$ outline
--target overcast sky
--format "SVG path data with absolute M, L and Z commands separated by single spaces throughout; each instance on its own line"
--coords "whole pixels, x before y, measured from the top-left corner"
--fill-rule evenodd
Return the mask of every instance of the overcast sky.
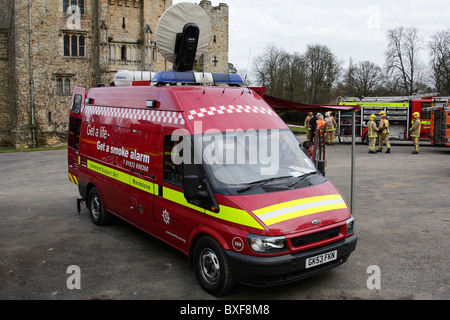
M 450 0 L 380 0 L 376 1 L 358 0 L 339 0 L 226 0 L 220 1 L 212 0 L 212 6 L 218 6 L 221 1 L 229 5 L 229 61 L 235 65 L 241 72 L 248 68 L 252 70 L 253 60 L 264 51 L 268 44 L 273 44 L 277 47 L 291 53 L 295 52 L 304 53 L 308 44 L 320 44 L 328 46 L 337 57 L 344 62 L 342 67 L 347 67 L 350 57 L 355 62 L 369 60 L 382 67 L 384 63 L 384 56 L 387 44 L 386 39 L 386 30 L 401 26 L 406 27 L 416 26 L 425 46 L 433 34 L 450 28 Z M 172 0 L 174 4 L 181 2 L 189 2 L 197 3 L 201 1 Z M 428 52 L 423 50 L 423 59 L 429 60 Z

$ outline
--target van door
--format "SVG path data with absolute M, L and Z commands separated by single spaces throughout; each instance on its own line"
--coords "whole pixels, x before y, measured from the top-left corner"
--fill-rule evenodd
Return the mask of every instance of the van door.
M 154 196 L 157 191 L 155 184 L 156 159 L 158 154 L 157 149 L 160 133 L 158 132 L 151 132 L 133 129 L 129 137 L 127 147 L 130 152 L 127 160 L 125 160 L 125 167 L 129 170 L 130 200 L 130 207 L 133 213 L 143 217 L 154 220 Z
M 162 238 L 182 250 L 187 250 L 187 238 L 190 231 L 199 220 L 198 214 L 206 212 L 203 208 L 188 203 L 184 197 L 183 180 L 183 165 L 178 163 L 172 156 L 172 150 L 180 141 L 172 141 L 172 134 L 168 131 L 162 131 L 163 136 L 160 137 L 163 154 L 159 161 L 163 163 L 158 167 L 162 172 L 162 179 L 158 182 L 159 188 L 158 196 L 155 197 L 155 220 L 160 226 L 159 230 Z
M 82 108 L 84 108 L 85 100 L 86 96 L 86 92 L 85 88 L 75 87 L 73 93 L 70 111 L 69 123 L 68 142 L 68 169 L 69 177 L 70 181 L 78 185 L 79 148 L 80 132 L 82 120 Z

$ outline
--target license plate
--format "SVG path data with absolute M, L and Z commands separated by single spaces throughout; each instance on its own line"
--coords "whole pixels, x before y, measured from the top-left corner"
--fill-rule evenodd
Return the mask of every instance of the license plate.
M 305 267 L 308 268 L 314 267 L 337 259 L 337 250 L 336 250 L 334 251 L 333 251 L 322 254 L 312 257 L 306 259 L 306 263 Z

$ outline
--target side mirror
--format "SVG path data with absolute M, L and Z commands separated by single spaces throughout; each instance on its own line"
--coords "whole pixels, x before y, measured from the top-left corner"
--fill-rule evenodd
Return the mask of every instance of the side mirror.
M 326 168 L 325 161 L 326 160 L 318 160 L 318 168 L 317 168 L 322 175 L 325 176 L 325 170 L 326 172 L 325 166 Z
M 214 193 L 207 180 L 206 179 L 202 181 L 197 175 L 193 174 L 194 175 L 187 175 L 183 177 L 184 195 L 188 202 L 206 209 L 211 211 L 215 213 L 219 212 L 220 208 L 214 195 Z
M 201 182 L 199 177 L 195 175 L 191 175 L 187 176 L 183 176 L 184 195 L 185 197 L 188 201 L 192 201 L 199 198 L 205 198 L 209 197 L 207 191 L 201 190 Z

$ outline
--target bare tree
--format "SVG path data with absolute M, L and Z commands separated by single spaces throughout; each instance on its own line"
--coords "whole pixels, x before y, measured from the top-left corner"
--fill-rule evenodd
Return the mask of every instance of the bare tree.
M 379 90 L 382 86 L 384 76 L 381 67 L 372 62 L 368 61 L 358 62 L 358 65 L 354 68 L 352 81 L 355 94 L 358 96 L 367 96 L 376 95 Z
M 328 103 L 331 99 L 331 90 L 338 78 L 341 68 L 341 63 L 331 51 L 328 47 L 321 45 L 308 45 L 307 50 L 304 56 L 306 71 L 306 81 L 305 86 L 307 97 L 306 102 L 315 104 L 320 103 Z
M 398 28 L 388 30 L 387 34 L 388 46 L 386 54 L 386 66 L 388 74 L 396 82 L 400 82 L 402 85 L 404 90 L 404 94 L 411 95 L 416 91 L 419 86 L 422 79 L 421 65 L 419 59 L 419 55 L 421 48 L 421 40 L 415 27 L 408 28 L 398 27 Z
M 293 101 L 301 101 L 304 97 L 305 69 L 305 65 L 303 56 L 298 53 L 290 54 L 285 53 L 281 58 L 280 73 L 280 80 L 283 84 L 283 96 L 287 99 Z
M 308 46 L 305 54 L 301 54 L 297 53 L 291 54 L 277 48 L 273 45 L 269 45 L 263 53 L 255 59 L 254 66 L 257 77 L 257 84 L 267 88 L 267 93 L 273 96 L 294 101 L 310 103 L 326 103 L 330 101 L 331 97 L 331 90 L 339 75 L 340 69 L 340 63 L 328 47 L 320 45 Z
M 280 81 L 281 74 L 280 67 L 282 58 L 286 53 L 282 50 L 278 49 L 274 44 L 269 44 L 263 53 L 256 58 L 255 57 L 254 63 L 256 74 L 256 80 L 258 84 L 267 88 L 267 93 L 270 95 L 280 95 L 282 90 L 282 85 Z
M 338 84 L 335 90 L 335 94 L 338 96 L 343 96 L 347 95 L 363 97 L 364 96 L 378 96 L 384 93 L 385 76 L 381 67 L 370 61 L 364 61 L 354 64 L 352 58 L 350 58 L 348 67 L 344 73 L 341 80 Z
M 429 43 L 429 47 L 431 55 L 432 78 L 437 91 L 444 96 L 450 96 L 450 28 L 446 31 L 438 32 L 432 36 L 432 39 Z

